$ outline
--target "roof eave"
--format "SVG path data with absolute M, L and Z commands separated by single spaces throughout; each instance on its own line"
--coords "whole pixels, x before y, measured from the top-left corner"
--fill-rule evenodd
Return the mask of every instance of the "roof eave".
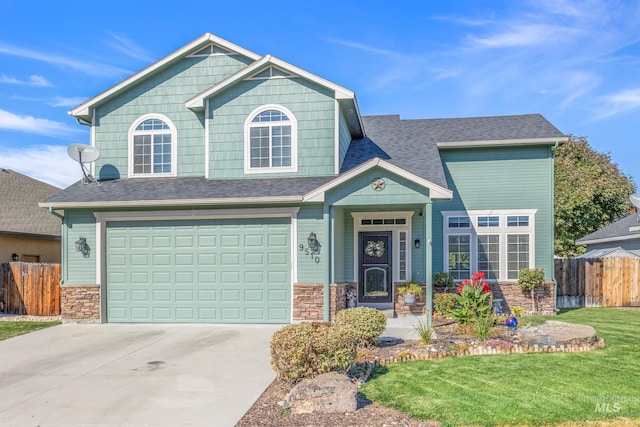
M 260 55 L 225 40 L 210 33 L 206 33 L 184 46 L 129 77 L 96 96 L 86 101 L 68 112 L 69 115 L 89 121 L 91 120 L 90 108 L 120 91 L 130 85 L 172 62 L 191 53 L 204 44 L 213 42 L 228 50 L 233 51 L 246 56 L 254 60 L 260 59 Z
M 258 197 L 224 198 L 192 199 L 156 200 L 116 201 L 78 202 L 40 202 L 39 206 L 43 208 L 63 209 L 102 208 L 106 208 L 125 207 L 129 208 L 138 207 L 156 207 L 203 206 L 224 204 L 225 205 L 241 205 L 267 203 L 283 204 L 286 203 L 298 203 L 303 201 L 303 196 L 277 196 L 275 197 Z
M 601 238 L 591 239 L 584 239 L 586 238 L 576 240 L 575 243 L 578 245 L 585 245 L 605 243 L 623 241 L 629 240 L 640 239 L 640 233 L 635 234 L 631 234 L 619 236 Z
M 557 143 L 560 144 L 568 141 L 567 135 L 562 137 L 533 138 L 523 139 L 485 140 L 438 142 L 436 146 L 440 149 L 461 148 L 497 147 L 504 146 L 516 146 L 539 145 L 553 145 Z

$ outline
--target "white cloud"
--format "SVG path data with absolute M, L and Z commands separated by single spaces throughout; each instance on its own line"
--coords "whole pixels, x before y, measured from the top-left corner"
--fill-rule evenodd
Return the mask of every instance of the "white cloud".
M 84 62 L 55 55 L 47 54 L 6 44 L 0 44 L 0 53 L 15 56 L 36 60 L 65 68 L 72 68 L 93 76 L 112 77 L 120 77 L 131 72 L 127 70 L 108 65 L 90 62 Z
M 22 116 L 14 114 L 5 110 L 0 109 L 0 129 L 4 129 L 24 132 L 41 135 L 56 137 L 67 137 L 73 134 L 77 134 L 81 130 L 70 127 L 64 123 L 53 121 L 48 119 L 38 118 L 30 116 Z
M 60 188 L 65 188 L 82 178 L 82 174 L 79 164 L 68 157 L 66 147 L 54 145 L 42 145 L 33 147 L 23 150 L 19 150 L 14 148 L 10 150 L 2 148 L 3 155 L 0 159 L 0 167 L 10 169 Z
M 148 51 L 133 41 L 123 34 L 110 34 L 113 40 L 106 41 L 106 44 L 119 52 L 136 59 L 147 62 L 152 62 L 156 60 Z
M 471 47 L 480 48 L 508 48 L 534 46 L 541 46 L 549 47 L 549 43 L 562 41 L 578 33 L 578 30 L 562 26 L 555 26 L 543 24 L 530 24 L 518 23 L 503 31 L 488 36 L 482 37 L 470 35 L 467 38 L 470 43 Z
M 55 107 L 76 107 L 88 99 L 85 97 L 58 97 L 60 96 L 54 98 L 48 103 Z
M 350 41 L 331 38 L 327 38 L 326 40 L 332 43 L 354 48 L 365 52 L 380 55 L 393 57 L 397 57 L 404 56 L 401 52 L 385 49 L 374 46 L 370 46 L 362 43 Z
M 594 118 L 597 119 L 601 119 L 605 118 L 635 109 L 640 107 L 640 88 L 634 88 L 632 89 L 626 89 L 600 98 L 599 101 L 600 106 L 599 111 Z
M 46 78 L 37 75 L 33 75 L 29 76 L 28 80 L 20 80 L 17 78 L 3 74 L 0 77 L 0 83 L 21 85 L 43 87 L 51 87 L 52 85 Z

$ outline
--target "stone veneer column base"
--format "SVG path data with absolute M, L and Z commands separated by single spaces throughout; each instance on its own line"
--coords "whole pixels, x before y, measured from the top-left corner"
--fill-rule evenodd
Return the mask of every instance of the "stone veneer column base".
M 324 321 L 324 285 L 320 283 L 295 283 L 293 286 L 293 321 Z M 330 304 L 329 311 L 329 320 L 333 322 L 338 311 L 347 308 L 347 290 L 352 289 L 355 293 L 356 287 L 355 283 L 331 283 L 330 288 L 329 300 Z
M 421 284 L 423 291 L 422 295 L 416 296 L 416 303 L 413 305 L 406 305 L 404 302 L 404 297 L 398 293 L 397 288 L 404 285 L 405 283 L 400 282 L 398 283 L 394 283 L 394 317 L 411 316 L 427 314 L 425 292 L 426 288 L 426 284 Z
M 61 298 L 61 316 L 64 323 L 100 323 L 100 285 L 96 284 L 83 284 L 79 285 L 73 284 L 60 284 Z

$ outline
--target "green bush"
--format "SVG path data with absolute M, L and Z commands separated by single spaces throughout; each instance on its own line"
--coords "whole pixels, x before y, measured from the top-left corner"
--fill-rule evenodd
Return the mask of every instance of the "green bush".
M 457 308 L 452 311 L 455 322 L 460 325 L 474 323 L 476 318 L 489 315 L 491 311 L 491 307 L 489 299 L 490 293 L 483 291 L 483 287 L 470 285 L 463 286 L 459 295 L 455 295 L 457 303 Z
M 365 346 L 372 346 L 377 344 L 381 335 L 385 329 L 386 325 L 386 318 L 380 310 L 368 307 L 355 307 L 357 308 L 346 309 L 338 311 L 335 321 L 335 325 L 341 327 L 351 330 L 357 337 L 358 341 L 358 345 Z
M 438 287 L 447 288 L 455 286 L 455 281 L 454 276 L 447 272 L 438 272 L 433 275 L 433 286 Z
M 483 341 L 489 338 L 493 332 L 492 330 L 495 324 L 496 318 L 489 314 L 490 315 L 484 315 L 476 318 L 474 322 L 476 335 L 479 341 Z
M 456 295 L 451 293 L 436 293 L 434 297 L 433 304 L 434 311 L 444 318 L 453 318 L 453 311 L 456 307 L 457 302 L 456 299 Z
M 311 378 L 323 373 L 334 371 L 345 372 L 355 362 L 358 339 L 351 329 L 344 328 L 328 323 L 299 323 L 285 326 L 273 335 L 270 343 L 271 351 L 271 364 L 278 378 L 289 382 L 294 383 L 306 378 Z

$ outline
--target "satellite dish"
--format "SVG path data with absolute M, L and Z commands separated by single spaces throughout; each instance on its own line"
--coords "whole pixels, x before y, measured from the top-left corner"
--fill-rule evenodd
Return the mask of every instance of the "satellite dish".
M 83 183 L 96 182 L 96 180 L 89 172 L 84 163 L 91 163 L 96 161 L 100 157 L 100 153 L 98 149 L 89 145 L 81 144 L 72 144 L 67 147 L 67 152 L 70 157 L 71 158 L 79 163 L 84 176 Z

